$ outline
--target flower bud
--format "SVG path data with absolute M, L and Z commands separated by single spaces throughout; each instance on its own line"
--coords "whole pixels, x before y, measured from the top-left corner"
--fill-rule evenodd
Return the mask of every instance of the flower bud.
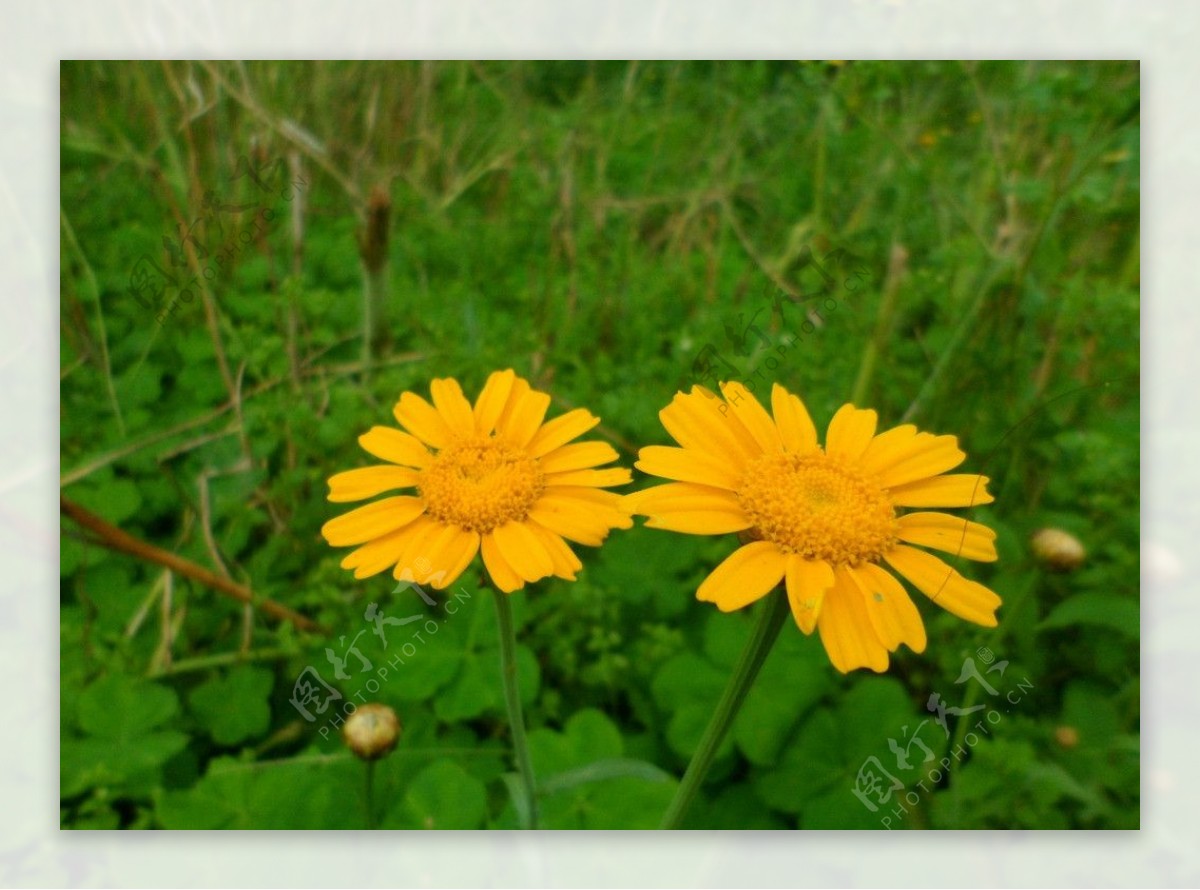
M 358 708 L 346 719 L 343 729 L 343 737 L 346 744 L 355 755 L 361 759 L 369 761 L 384 757 L 394 749 L 401 733 L 400 722 L 394 710 L 386 705 L 375 703 L 369 703 Z
M 1078 568 L 1083 562 L 1086 556 L 1086 550 L 1080 541 L 1068 532 L 1055 528 L 1044 528 L 1034 533 L 1031 539 L 1031 547 L 1036 558 L 1050 569 L 1058 571 L 1071 571 Z

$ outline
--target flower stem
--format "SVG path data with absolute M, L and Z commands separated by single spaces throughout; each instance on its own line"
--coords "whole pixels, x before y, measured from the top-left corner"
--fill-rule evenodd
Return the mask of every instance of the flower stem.
M 374 803 L 374 778 L 376 761 L 370 760 L 365 763 L 365 784 L 364 799 L 366 828 L 373 831 L 377 826 Z
M 518 685 L 515 630 L 507 594 L 494 588 L 495 600 L 499 629 L 502 674 L 507 711 L 511 730 L 515 758 L 523 787 L 526 818 L 522 827 L 537 829 L 538 813 L 535 781 L 526 736 Z
M 730 680 L 695 752 L 678 789 L 660 824 L 661 829 L 675 829 L 679 827 L 705 779 L 712 761 L 779 633 L 788 612 L 788 600 L 782 586 L 769 594 L 760 610 L 758 621 L 739 658 Z

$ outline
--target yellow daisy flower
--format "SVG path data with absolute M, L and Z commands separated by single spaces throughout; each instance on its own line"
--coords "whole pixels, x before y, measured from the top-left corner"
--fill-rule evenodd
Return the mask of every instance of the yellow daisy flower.
M 744 543 L 701 583 L 697 596 L 728 612 L 752 604 L 784 580 L 795 622 L 806 635 L 817 629 L 832 663 L 841 673 L 860 667 L 886 671 L 889 653 L 903 643 L 919 653 L 926 647 L 926 633 L 917 609 L 889 567 L 947 611 L 976 624 L 995 627 L 1000 598 L 985 586 L 967 579 L 937 557 L 911 545 L 918 545 L 981 561 L 995 561 L 994 532 L 983 525 L 940 512 L 903 512 L 903 508 L 966 507 L 991 502 L 986 477 L 967 474 L 944 475 L 966 459 L 954 436 L 934 436 L 906 424 L 876 435 L 877 413 L 846 404 L 832 417 L 822 449 L 815 427 L 802 401 L 776 383 L 771 395 L 773 418 L 739 382 L 721 384 L 724 399 L 698 385 L 688 394 L 679 393 L 659 415 L 665 428 L 681 447 L 653 446 L 641 448 L 636 466 L 647 473 L 676 481 L 626 496 L 623 508 L 649 518 L 647 526 L 693 534 L 739 533 Z
M 551 399 L 509 370 L 492 373 L 473 407 L 454 379 L 434 379 L 431 385 L 433 405 L 411 391 L 402 394 L 392 413 L 407 432 L 378 425 L 358 439 L 364 451 L 388 463 L 339 473 L 329 480 L 329 501 L 356 502 L 393 490 L 415 488 L 417 493 L 389 496 L 326 522 L 321 532 L 331 546 L 358 546 L 340 564 L 362 579 L 392 567 L 395 578 L 445 588 L 464 572 L 479 551 L 495 586 L 507 593 L 550 575 L 572 580 L 582 565 L 564 539 L 597 547 L 612 528 L 629 528 L 633 521 L 619 509 L 619 495 L 601 489 L 630 482 L 630 470 L 621 467 L 595 469 L 619 457 L 611 445 L 598 441 L 571 443 L 600 422 L 592 413 L 578 408 L 543 424 Z

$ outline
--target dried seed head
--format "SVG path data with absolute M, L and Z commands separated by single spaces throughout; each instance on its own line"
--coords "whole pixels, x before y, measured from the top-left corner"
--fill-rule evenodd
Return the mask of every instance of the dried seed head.
M 401 733 L 400 722 L 394 710 L 386 705 L 375 703 L 371 703 L 358 707 L 346 721 L 343 728 L 343 737 L 346 744 L 355 755 L 361 759 L 369 761 L 384 757 L 395 748 Z
M 1050 569 L 1057 571 L 1072 571 L 1082 565 L 1086 556 L 1086 550 L 1080 541 L 1068 532 L 1055 528 L 1044 528 L 1034 533 L 1031 539 L 1031 547 L 1036 558 Z

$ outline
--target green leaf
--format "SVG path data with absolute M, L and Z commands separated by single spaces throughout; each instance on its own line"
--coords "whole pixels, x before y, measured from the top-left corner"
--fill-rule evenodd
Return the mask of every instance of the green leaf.
M 1134 639 L 1140 636 L 1140 603 L 1132 597 L 1111 593 L 1091 592 L 1076 595 L 1059 604 L 1040 625 L 1039 629 L 1043 630 L 1080 625 L 1102 626 L 1114 629 Z
M 404 798 L 404 806 L 415 827 L 426 829 L 471 829 L 480 827 L 486 814 L 486 793 L 483 784 L 471 776 L 451 760 L 439 760 L 424 769 L 409 786 Z
M 266 732 L 270 722 L 269 696 L 274 683 L 274 674 L 266 669 L 249 665 L 234 667 L 226 676 L 213 678 L 195 688 L 188 697 L 190 708 L 216 742 L 221 745 L 230 746 L 261 735 Z
M 178 698 L 173 690 L 156 683 L 114 674 L 99 679 L 83 691 L 78 702 L 78 715 L 81 727 L 90 734 L 115 741 L 128 741 L 164 723 L 178 712 Z

